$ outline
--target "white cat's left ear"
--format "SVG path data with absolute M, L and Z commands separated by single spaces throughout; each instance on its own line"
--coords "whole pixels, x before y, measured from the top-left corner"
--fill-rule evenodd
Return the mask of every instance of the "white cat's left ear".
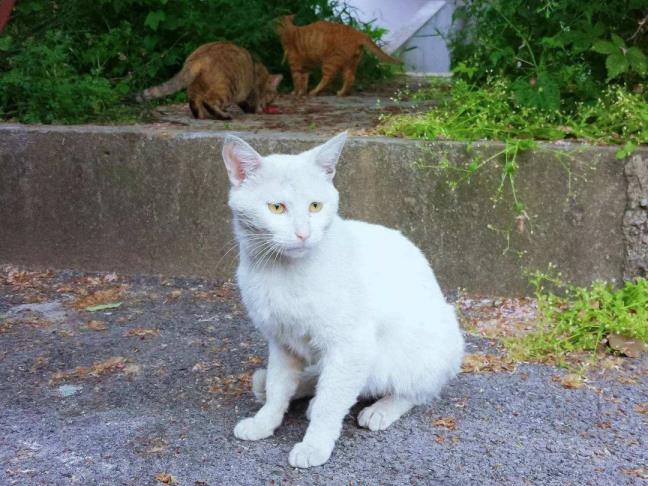
M 245 179 L 261 165 L 262 158 L 251 146 L 241 139 L 232 135 L 227 135 L 224 141 L 222 151 L 222 155 L 231 184 L 236 187 L 240 186 Z
M 330 180 L 332 180 L 335 174 L 337 164 L 343 148 L 347 139 L 347 131 L 344 131 L 332 138 L 322 145 L 315 148 L 315 161 L 326 173 Z

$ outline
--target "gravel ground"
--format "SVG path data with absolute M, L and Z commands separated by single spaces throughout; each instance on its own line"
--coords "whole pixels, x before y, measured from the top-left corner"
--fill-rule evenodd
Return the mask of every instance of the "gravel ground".
M 264 345 L 243 313 L 235 288 L 227 282 L 54 272 L 21 272 L 6 266 L 0 273 L 0 485 L 160 485 L 174 481 L 178 485 L 436 484 L 459 485 L 480 484 L 597 485 L 646 484 L 648 457 L 647 437 L 648 359 L 618 359 L 602 371 L 591 373 L 581 389 L 564 388 L 560 379 L 566 372 L 547 365 L 518 365 L 514 370 L 495 373 L 464 372 L 452 383 L 435 403 L 419 407 L 384 432 L 375 433 L 356 427 L 357 406 L 348 417 L 330 462 L 321 467 L 301 471 L 287 466 L 287 454 L 306 429 L 305 402 L 296 402 L 273 438 L 253 443 L 237 441 L 231 432 L 236 422 L 258 409 L 249 390 L 250 372 L 265 361 Z M 497 353 L 498 349 L 487 339 L 468 337 L 468 352 Z M 121 302 L 118 308 L 94 312 L 84 310 L 88 305 Z

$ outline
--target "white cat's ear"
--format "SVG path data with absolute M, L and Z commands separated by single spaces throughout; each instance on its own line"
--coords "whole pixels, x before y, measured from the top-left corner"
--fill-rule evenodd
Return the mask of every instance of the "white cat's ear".
M 347 139 L 347 131 L 344 131 L 332 138 L 322 145 L 314 149 L 316 163 L 324 170 L 328 177 L 332 180 L 335 174 L 337 164 L 343 148 Z
M 262 158 L 251 146 L 241 139 L 232 135 L 227 135 L 224 141 L 222 151 L 222 155 L 230 181 L 233 186 L 237 187 L 252 173 L 261 165 Z

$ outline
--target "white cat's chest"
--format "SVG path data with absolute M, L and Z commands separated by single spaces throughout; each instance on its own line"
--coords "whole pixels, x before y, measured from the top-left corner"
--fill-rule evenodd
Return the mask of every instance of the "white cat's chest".
M 311 362 L 317 359 L 318 351 L 314 343 L 323 340 L 322 335 L 326 328 L 326 307 L 317 295 L 317 290 L 301 279 L 279 273 L 271 274 L 246 274 L 242 271 L 239 275 L 239 283 L 244 303 L 254 324 L 264 334 L 292 349 L 297 354 Z

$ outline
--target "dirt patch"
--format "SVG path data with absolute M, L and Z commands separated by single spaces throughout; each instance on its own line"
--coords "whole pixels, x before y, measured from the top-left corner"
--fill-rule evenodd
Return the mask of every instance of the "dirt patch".
M 434 101 L 423 101 L 401 100 L 394 94 L 406 84 L 409 90 L 418 88 L 426 81 L 415 79 L 399 79 L 383 87 L 345 97 L 330 95 L 297 98 L 291 95 L 281 95 L 274 102 L 278 112 L 271 114 L 245 114 L 237 107 L 229 108 L 234 120 L 226 121 L 193 119 L 187 103 L 163 106 L 156 109 L 154 113 L 154 120 L 165 125 L 179 125 L 208 130 L 259 131 L 311 132 L 319 134 L 332 134 L 344 130 L 350 130 L 354 135 L 372 134 L 379 121 L 382 114 L 404 113 L 425 110 L 434 105 Z

